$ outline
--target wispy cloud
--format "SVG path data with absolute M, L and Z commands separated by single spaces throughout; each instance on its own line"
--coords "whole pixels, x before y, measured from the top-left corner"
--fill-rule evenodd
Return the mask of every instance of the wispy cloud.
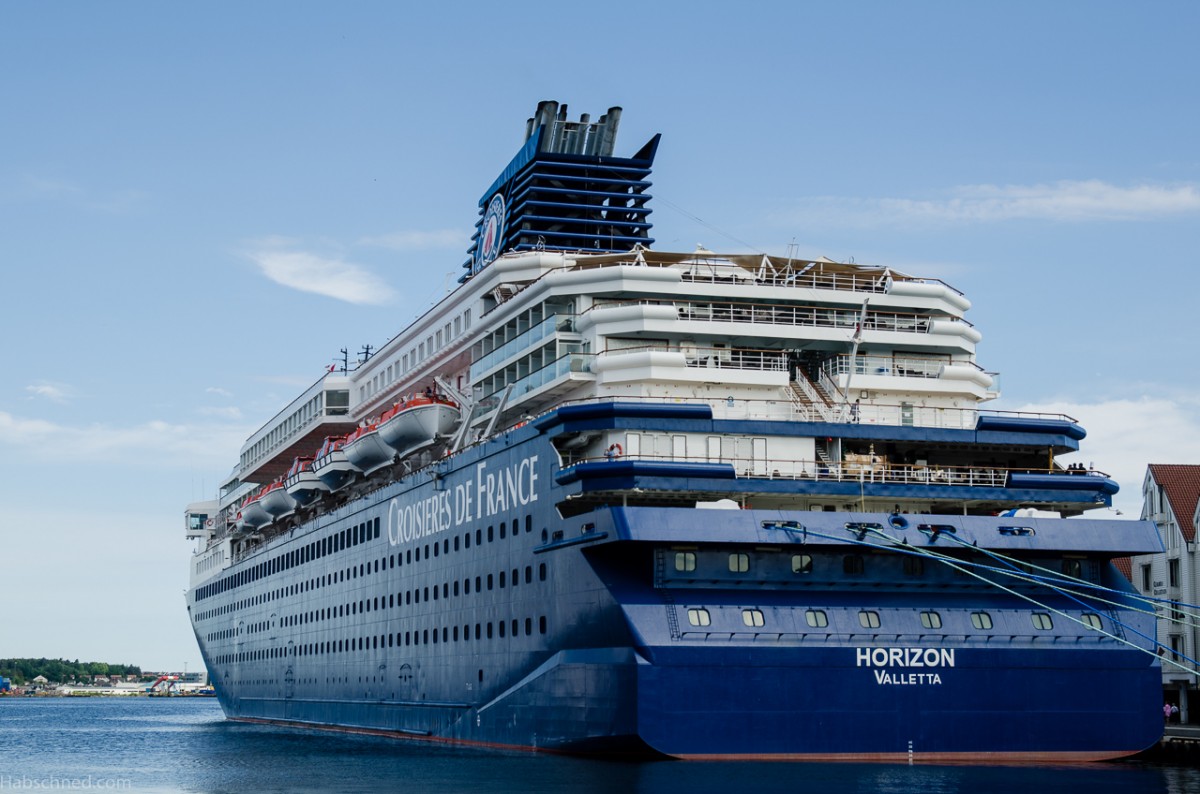
M 1058 401 L 1020 406 L 1015 410 L 1066 414 L 1076 418 L 1089 434 L 1081 443 L 1081 452 L 1069 460 L 1093 464 L 1120 484 L 1121 490 L 1114 498 L 1114 503 L 1128 518 L 1138 518 L 1142 504 L 1141 485 L 1149 463 L 1173 463 L 1200 464 L 1200 400 L 1145 397 L 1140 399 L 1120 399 L 1091 402 Z
M 264 240 L 244 252 L 260 269 L 265 276 L 278 284 L 303 291 L 326 296 L 354 304 L 377 305 L 387 304 L 395 293 L 385 282 L 362 266 L 337 258 L 332 258 L 296 249 L 279 240 Z
M 1021 220 L 1039 220 L 1057 222 L 1127 221 L 1160 219 L 1200 213 L 1200 188 L 1193 184 L 1162 185 L 1146 184 L 1124 187 L 1097 180 L 1087 180 L 1028 185 L 974 185 L 955 188 L 940 197 L 918 198 L 864 198 L 824 197 L 805 200 L 795 211 L 792 220 L 861 227 L 895 225 L 953 225 Z
M 217 387 L 206 387 L 205 392 L 227 398 L 232 398 L 233 394 L 229 391 L 223 388 Z
M 203 407 L 199 409 L 199 413 L 203 416 L 209 416 L 232 420 L 238 420 L 242 419 L 243 415 L 240 409 L 235 406 L 228 406 L 224 407 Z
M 28 175 L 18 189 L 17 198 L 28 201 L 50 201 L 70 205 L 88 210 L 116 214 L 122 214 L 136 209 L 145 203 L 148 195 L 145 191 L 126 188 L 111 190 L 95 190 L 68 180 Z
M 196 464 L 227 466 L 230 450 L 237 450 L 253 427 L 234 423 L 176 424 L 155 420 L 131 426 L 119 426 L 104 424 L 70 425 L 23 417 L 0 411 L 0 450 L 10 449 L 18 451 L 23 459 L 39 462 L 71 461 L 75 463 L 103 462 L 107 464 L 130 463 L 151 466 L 184 468 Z
M 411 230 L 361 238 L 358 243 L 365 246 L 378 247 L 398 251 L 405 251 L 447 248 L 460 248 L 465 249 L 470 240 L 470 232 L 457 229 L 443 229 L 439 230 Z
M 49 400 L 56 403 L 63 404 L 67 403 L 69 399 L 70 391 L 69 387 L 61 384 L 57 384 L 46 381 L 39 381 L 24 387 L 30 399 L 42 399 Z

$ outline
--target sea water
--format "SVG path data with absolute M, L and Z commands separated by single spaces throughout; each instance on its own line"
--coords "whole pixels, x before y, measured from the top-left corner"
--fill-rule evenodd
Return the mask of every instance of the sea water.
M 549 792 L 677 794 L 803 792 L 900 792 L 985 794 L 989 792 L 1123 794 L 1200 792 L 1200 770 L 1193 767 L 1153 765 L 1129 761 L 1071 766 L 942 766 L 922 765 L 601 761 L 544 754 L 482 751 L 383 739 L 226 722 L 216 700 L 204 698 L 8 698 L 0 698 L 0 793 L 30 791 L 221 792 L 259 794 L 278 792 L 368 792 L 506 794 Z

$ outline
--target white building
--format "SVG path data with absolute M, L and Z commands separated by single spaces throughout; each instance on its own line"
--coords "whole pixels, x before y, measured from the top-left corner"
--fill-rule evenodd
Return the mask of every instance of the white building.
M 1200 698 L 1197 694 L 1200 677 L 1188 659 L 1196 659 L 1200 643 L 1200 611 L 1186 606 L 1197 604 L 1200 597 L 1200 559 L 1197 554 L 1196 534 L 1200 519 L 1200 465 L 1150 464 L 1144 482 L 1142 519 L 1155 521 L 1165 548 L 1165 552 L 1131 558 L 1132 583 L 1144 595 L 1180 603 L 1180 609 L 1162 603 L 1158 607 L 1158 640 L 1164 650 L 1163 681 L 1165 699 L 1180 706 L 1181 722 L 1189 722 L 1188 713 L 1200 714 Z M 1172 660 L 1192 669 L 1192 673 L 1169 661 Z

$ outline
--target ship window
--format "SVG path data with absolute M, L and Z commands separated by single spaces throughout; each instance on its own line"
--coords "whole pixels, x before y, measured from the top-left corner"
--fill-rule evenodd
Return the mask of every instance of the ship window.
M 942 627 L 942 620 L 938 612 L 928 611 L 920 613 L 920 619 L 923 627 L 929 629 L 938 629 Z
M 1034 627 L 1039 630 L 1049 630 L 1053 627 L 1051 615 L 1045 613 L 1031 613 L 1031 619 Z
M 1086 613 L 1082 615 L 1082 621 L 1089 629 L 1098 631 L 1102 629 L 1102 622 L 1099 615 L 1091 613 Z
M 487 588 L 489 591 L 493 589 L 494 580 L 493 579 L 493 574 L 488 573 L 487 578 Z
M 373 521 L 373 527 L 374 531 L 373 534 L 374 539 L 379 539 L 381 534 L 381 523 L 380 518 L 376 517 Z
M 813 569 L 813 560 L 810 554 L 800 554 L 796 555 L 792 555 L 792 573 L 803 574 L 811 573 Z
M 1062 573 L 1066 576 L 1074 578 L 1082 578 L 1082 560 L 1070 558 L 1062 560 Z
M 469 530 L 463 535 L 464 547 L 466 549 L 471 549 L 471 534 Z
M 439 545 L 435 543 L 433 546 L 433 555 L 435 558 L 439 556 Z
M 690 624 L 694 626 L 709 626 L 711 622 L 710 614 L 707 609 L 697 608 L 695 609 L 688 609 L 688 619 Z
M 525 583 L 528 584 L 532 583 L 532 566 L 526 566 L 525 571 Z
M 502 589 L 506 587 L 506 574 L 503 570 L 499 574 L 498 586 Z
M 747 572 L 749 567 L 749 559 L 748 554 L 742 553 L 730 553 L 728 561 L 728 567 L 731 572 Z
M 539 581 L 546 581 L 547 575 L 547 568 L 545 563 L 539 563 Z
M 475 539 L 476 545 L 480 545 L 482 542 L 482 532 L 481 528 L 476 530 L 476 535 Z
M 742 617 L 744 625 L 751 627 L 761 627 L 765 624 L 763 611 L 756 609 L 747 609 L 742 611 Z
M 525 531 L 527 534 L 532 532 L 532 516 L 528 514 L 525 518 Z
M 918 557 L 909 555 L 903 557 L 903 569 L 906 576 L 913 577 L 919 577 L 923 575 L 924 571 L 924 560 Z
M 487 541 L 490 543 L 494 541 L 494 526 L 489 525 L 487 532 Z
M 676 552 L 675 557 L 675 570 L 681 572 L 688 572 L 695 571 L 696 565 L 696 556 L 694 552 Z M 541 578 L 544 580 L 544 576 Z
M 807 610 L 805 615 L 808 626 L 813 627 L 820 628 L 828 626 L 828 618 L 826 613 L 822 610 Z
M 865 610 L 858 613 L 860 625 L 864 628 L 880 628 L 880 618 L 878 613 L 874 611 L 867 611 Z
M 469 595 L 471 591 L 471 583 L 469 578 L 464 579 L 463 586 L 465 595 Z
M 479 576 L 475 576 L 475 588 L 476 592 L 482 592 L 482 578 Z
M 459 596 L 459 583 L 456 579 L 453 584 L 453 594 L 455 597 Z
M 490 621 L 486 625 L 486 636 L 489 640 L 493 638 L 493 625 Z
M 454 551 L 457 552 L 460 550 L 460 540 L 458 536 L 455 536 L 453 545 L 454 547 Z
M 850 575 L 862 575 L 865 567 L 862 555 L 847 555 L 843 557 L 843 573 Z

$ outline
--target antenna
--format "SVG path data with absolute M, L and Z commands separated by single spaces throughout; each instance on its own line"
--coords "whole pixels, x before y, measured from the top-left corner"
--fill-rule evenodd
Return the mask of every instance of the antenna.
M 342 373 L 345 374 L 348 372 L 348 349 L 344 347 L 340 349 L 341 357 L 340 362 L 341 366 L 340 368 Z M 339 360 L 335 358 L 335 368 Z
M 365 344 L 359 352 L 359 358 L 358 363 L 361 365 L 366 363 L 370 359 L 372 351 L 375 349 L 371 344 Z

